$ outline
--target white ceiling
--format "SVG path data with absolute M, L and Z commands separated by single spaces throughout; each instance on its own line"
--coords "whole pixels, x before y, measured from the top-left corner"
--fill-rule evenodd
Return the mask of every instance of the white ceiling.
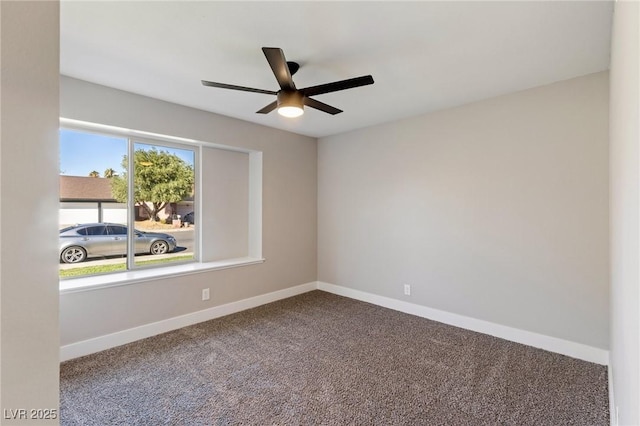
M 454 106 L 608 69 L 613 5 L 609 2 L 283 2 L 97 2 L 63 1 L 61 7 L 61 73 L 68 76 L 309 136 L 321 137 Z M 275 100 L 275 96 L 204 87 L 199 81 L 205 80 L 278 91 L 277 83 L 261 50 L 262 46 L 283 48 L 287 60 L 299 62 L 302 66 L 293 79 L 299 88 L 370 74 L 376 80 L 374 85 L 316 96 L 320 100 L 345 111 L 333 116 L 307 107 L 303 116 L 295 119 L 283 119 L 275 111 L 267 115 L 255 114 L 257 110 Z

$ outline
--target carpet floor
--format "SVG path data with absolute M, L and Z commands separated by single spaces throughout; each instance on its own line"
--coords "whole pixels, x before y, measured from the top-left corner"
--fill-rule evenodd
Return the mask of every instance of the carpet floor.
M 74 425 L 472 425 L 609 425 L 609 415 L 606 367 L 319 291 L 305 294 L 62 363 L 61 368 L 61 425 Z

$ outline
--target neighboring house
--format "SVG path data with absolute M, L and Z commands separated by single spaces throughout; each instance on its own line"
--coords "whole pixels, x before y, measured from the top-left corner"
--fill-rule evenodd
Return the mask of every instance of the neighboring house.
M 120 203 L 112 196 L 110 178 L 71 176 L 60 175 L 60 206 L 59 223 L 61 227 L 79 223 L 104 222 L 127 223 L 127 208 L 126 203 Z M 193 196 L 179 203 L 172 203 L 164 208 L 159 214 L 161 220 L 165 219 L 174 213 L 183 216 L 193 210 Z M 136 208 L 136 220 L 144 220 L 148 218 L 145 210 L 141 207 Z
M 193 197 L 191 197 L 178 203 L 170 203 L 166 207 L 159 211 L 158 216 L 161 221 L 165 220 L 172 216 L 174 213 L 181 218 L 194 210 L 193 205 Z M 146 210 L 141 206 L 136 206 L 136 220 L 146 220 L 150 218 Z
M 110 179 L 106 178 L 92 177 L 68 176 L 60 175 L 60 207 L 59 222 L 60 226 L 64 226 L 79 223 L 104 222 L 127 223 L 126 203 L 119 203 L 113 198 Z

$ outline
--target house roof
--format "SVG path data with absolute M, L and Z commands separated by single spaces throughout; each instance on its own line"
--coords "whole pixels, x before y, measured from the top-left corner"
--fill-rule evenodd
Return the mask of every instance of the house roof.
M 112 194 L 110 179 L 106 178 L 94 177 L 70 176 L 60 175 L 60 201 L 95 201 L 114 202 L 116 201 Z M 193 194 L 184 198 L 183 201 L 194 201 Z
M 60 175 L 60 201 L 115 201 L 111 191 L 111 184 L 110 179 L 106 178 L 92 177 L 68 176 Z

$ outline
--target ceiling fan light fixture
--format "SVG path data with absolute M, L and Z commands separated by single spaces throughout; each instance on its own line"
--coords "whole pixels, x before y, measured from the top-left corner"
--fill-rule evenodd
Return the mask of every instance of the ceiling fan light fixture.
M 283 116 L 289 118 L 293 118 L 301 116 L 304 112 L 303 108 L 302 107 L 294 106 L 282 106 L 278 108 L 278 113 Z
M 304 112 L 304 100 L 302 95 L 298 92 L 280 91 L 277 96 L 278 113 L 283 116 L 289 118 L 293 118 L 301 116 Z

